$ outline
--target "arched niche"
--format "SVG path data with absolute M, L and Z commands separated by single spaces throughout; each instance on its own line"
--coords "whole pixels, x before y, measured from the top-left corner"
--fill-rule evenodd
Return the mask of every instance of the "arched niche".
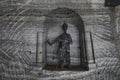
M 73 40 L 73 44 L 70 47 L 70 54 L 71 64 L 70 62 L 71 68 L 68 69 L 79 70 L 88 70 L 88 64 L 86 48 L 85 35 L 84 23 L 81 17 L 74 11 L 70 9 L 66 8 L 58 8 L 53 10 L 46 16 L 46 19 L 44 23 L 45 31 L 44 37 L 45 41 L 44 46 L 45 50 L 44 48 L 44 66 L 45 64 L 44 68 L 47 69 L 56 69 L 55 67 L 57 64 L 57 58 L 55 58 L 56 54 L 55 55 L 57 48 L 57 43 L 52 46 L 48 45 L 46 41 L 46 40 L 50 39 L 51 41 L 53 40 L 62 33 L 61 27 L 64 21 L 68 24 L 68 29 L 67 31 L 71 36 Z M 62 70 L 68 70 L 66 69 L 59 69 Z M 54 56 L 54 60 L 53 58 Z

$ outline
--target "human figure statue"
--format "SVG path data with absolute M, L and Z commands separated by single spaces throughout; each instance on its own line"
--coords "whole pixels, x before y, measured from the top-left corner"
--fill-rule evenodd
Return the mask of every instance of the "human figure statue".
M 70 44 L 72 44 L 72 39 L 70 35 L 70 34 L 67 33 L 67 31 L 68 25 L 65 21 L 62 26 L 63 32 L 63 33 L 56 38 L 56 39 L 51 42 L 48 40 L 47 41 L 48 44 L 51 45 L 55 43 L 56 42 L 58 42 L 58 48 L 57 53 L 58 65 L 56 66 L 61 67 L 62 67 L 62 68 L 66 66 L 69 67 L 70 67 Z

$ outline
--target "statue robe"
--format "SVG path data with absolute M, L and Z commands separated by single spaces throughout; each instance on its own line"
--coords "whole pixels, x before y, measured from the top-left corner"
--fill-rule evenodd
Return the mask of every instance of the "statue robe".
M 72 39 L 70 35 L 71 34 L 66 33 L 62 33 L 61 35 L 56 38 L 56 40 L 58 43 L 57 57 L 58 59 L 58 65 L 70 65 L 70 44 L 72 43 Z

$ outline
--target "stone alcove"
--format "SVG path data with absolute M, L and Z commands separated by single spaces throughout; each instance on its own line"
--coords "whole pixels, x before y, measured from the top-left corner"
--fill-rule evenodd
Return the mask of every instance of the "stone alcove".
M 47 39 L 53 40 L 62 33 L 61 26 L 63 24 L 63 20 L 64 22 L 65 20 L 68 25 L 68 29 L 67 31 L 71 36 L 73 40 L 73 44 L 71 45 L 70 46 L 70 58 L 71 62 L 70 64 L 72 67 L 68 69 L 73 70 L 88 70 L 88 65 L 87 54 L 86 47 L 85 34 L 84 23 L 81 17 L 74 11 L 70 9 L 66 8 L 58 8 L 53 10 L 46 16 L 46 19 L 44 23 L 45 30 L 44 33 L 45 33 L 44 36 L 44 44 L 46 44 L 42 46 L 44 46 L 44 51 L 43 49 L 44 57 L 43 59 L 44 63 L 44 69 L 55 69 L 55 68 L 57 64 L 56 51 L 57 47 L 57 43 L 52 46 L 49 46 L 46 42 Z M 69 70 L 67 69 L 58 69 L 61 70 Z M 55 57 L 55 59 L 52 58 Z

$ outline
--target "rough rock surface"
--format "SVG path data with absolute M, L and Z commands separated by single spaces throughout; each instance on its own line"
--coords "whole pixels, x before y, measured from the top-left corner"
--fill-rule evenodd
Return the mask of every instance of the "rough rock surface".
M 120 45 L 120 8 L 118 5 L 116 8 L 112 8 L 104 7 L 104 0 L 1 0 L 0 3 L 0 80 L 68 80 L 120 80 L 120 49 L 119 51 Z M 92 32 L 93 39 L 94 49 L 96 60 L 96 66 L 92 68 L 88 71 L 53 71 L 43 70 L 42 67 L 43 66 L 42 59 L 43 61 L 42 52 L 39 56 L 39 61 L 40 61 L 39 65 L 35 66 L 34 61 L 35 61 L 36 41 L 36 32 L 38 31 L 42 34 L 44 33 L 45 22 L 46 18 L 52 10 L 56 9 L 59 8 L 67 8 L 72 10 L 76 12 L 82 18 L 84 22 L 86 35 L 89 34 L 86 32 Z M 55 16 L 59 16 L 63 15 L 61 19 L 55 19 L 57 25 L 63 18 L 66 20 L 68 19 L 70 23 L 71 21 L 75 19 L 76 20 L 72 14 L 73 18 L 69 18 L 69 15 L 65 16 L 61 13 L 57 12 Z M 90 42 L 88 41 L 88 46 L 87 46 L 89 58 L 89 60 L 92 60 L 91 55 L 91 47 L 89 44 Z M 41 51 L 43 47 L 39 47 L 39 51 Z M 87 41 L 89 38 L 87 35 L 86 37 Z M 40 36 L 42 39 L 42 35 Z M 43 43 L 42 41 L 39 43 Z M 49 23 L 48 21 L 46 24 Z

